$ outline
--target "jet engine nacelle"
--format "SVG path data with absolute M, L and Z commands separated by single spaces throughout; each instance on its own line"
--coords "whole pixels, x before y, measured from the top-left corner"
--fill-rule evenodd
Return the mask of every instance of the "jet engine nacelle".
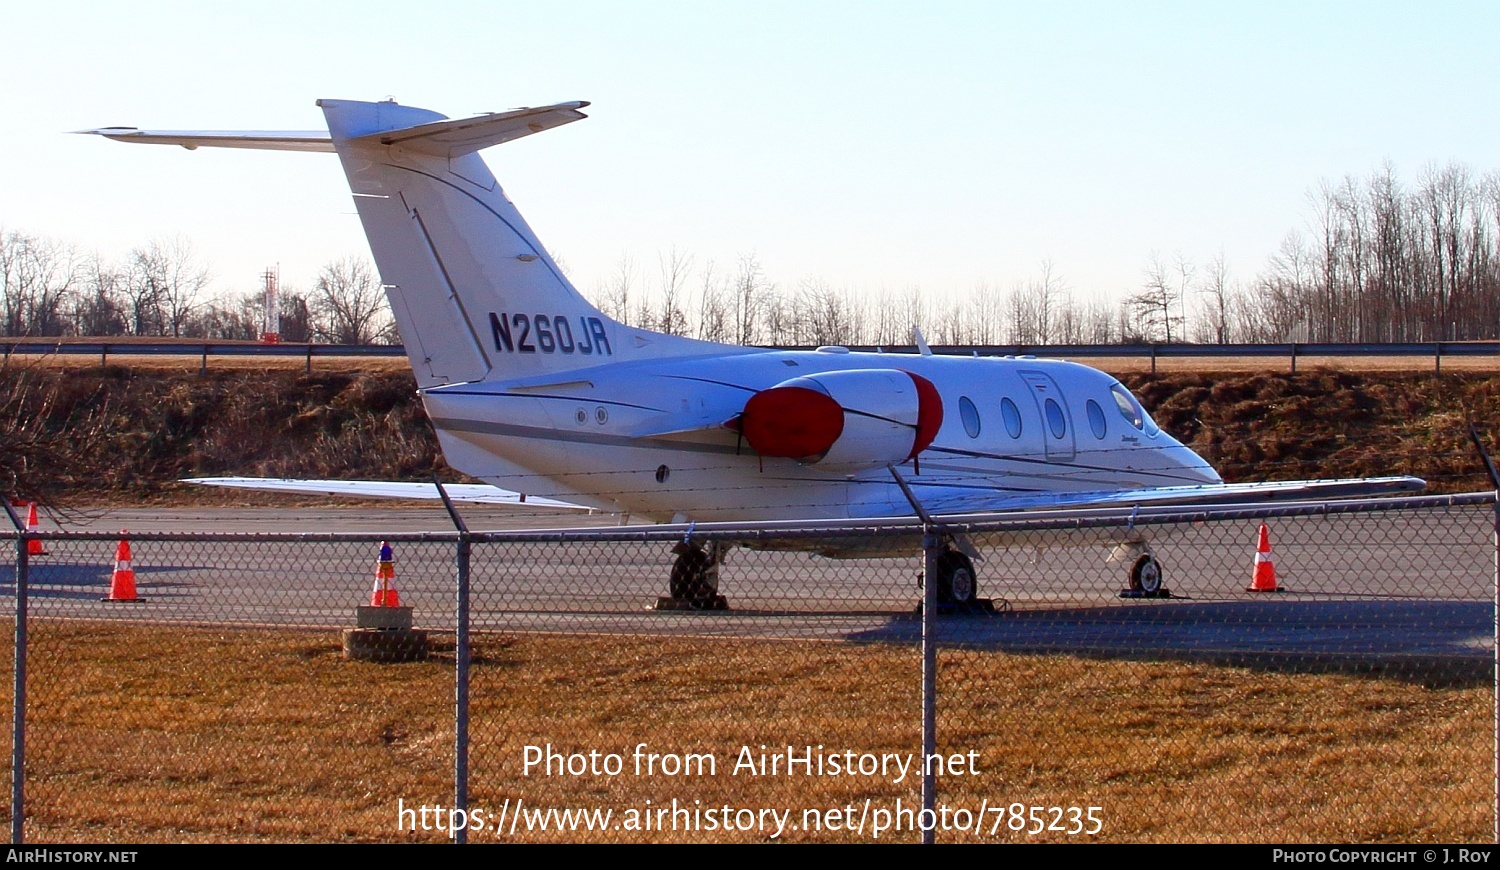
M 821 466 L 875 467 L 910 460 L 931 444 L 941 426 L 944 410 L 937 390 L 929 380 L 900 369 L 832 371 L 788 380 L 752 395 L 737 423 L 749 445 L 761 456 L 786 457 Z

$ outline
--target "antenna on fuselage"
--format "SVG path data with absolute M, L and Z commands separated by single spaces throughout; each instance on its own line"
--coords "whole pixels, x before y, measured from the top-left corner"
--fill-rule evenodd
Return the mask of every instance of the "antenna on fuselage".
M 919 327 L 913 326 L 913 340 L 921 355 L 930 357 L 933 353 L 926 341 Z

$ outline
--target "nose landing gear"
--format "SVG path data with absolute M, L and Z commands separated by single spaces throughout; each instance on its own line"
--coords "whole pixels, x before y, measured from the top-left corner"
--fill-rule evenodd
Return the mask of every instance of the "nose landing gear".
M 968 556 L 957 550 L 944 550 L 938 560 L 937 567 L 937 594 L 940 603 L 971 607 L 977 600 L 977 576 L 972 562 Z
M 1164 583 L 1164 568 L 1145 542 L 1129 542 L 1119 546 L 1111 556 L 1110 562 L 1127 564 L 1127 588 L 1120 591 L 1120 598 L 1171 598 L 1172 594 Z

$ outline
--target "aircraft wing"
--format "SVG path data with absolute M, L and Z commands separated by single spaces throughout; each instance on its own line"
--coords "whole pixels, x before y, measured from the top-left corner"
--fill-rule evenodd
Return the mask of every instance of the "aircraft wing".
M 369 481 L 278 479 L 240 477 L 185 479 L 181 481 L 185 483 L 266 491 L 369 498 L 420 499 L 440 499 L 437 487 L 430 483 Z M 445 484 L 443 488 L 452 500 L 474 503 L 525 506 L 592 511 L 590 507 L 550 498 L 526 495 L 485 484 Z
M 1030 511 L 1064 508 L 1143 506 L 1181 506 L 1260 503 L 1368 497 L 1416 492 L 1426 488 L 1426 482 L 1416 477 L 1397 476 L 1379 478 L 1285 481 L 1166 487 L 1116 491 L 1022 493 L 1006 492 L 980 486 L 921 486 L 916 480 L 912 482 L 925 509 L 933 515 Z

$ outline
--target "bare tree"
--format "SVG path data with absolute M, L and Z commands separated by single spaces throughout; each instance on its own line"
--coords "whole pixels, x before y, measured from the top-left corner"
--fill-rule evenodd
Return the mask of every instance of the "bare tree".
M 857 316 L 847 295 L 835 290 L 822 280 L 809 279 L 803 281 L 799 286 L 794 304 L 794 341 L 798 344 L 814 346 L 855 344 Z
M 194 324 L 194 333 L 205 338 L 231 340 L 253 340 L 259 337 L 263 318 L 263 291 L 258 294 L 241 294 L 237 296 L 225 296 L 211 300 L 202 306 Z
M 1070 292 L 1064 292 L 1054 305 L 1053 326 L 1050 337 L 1057 343 L 1066 344 L 1081 344 L 1086 342 L 1086 327 L 1083 310 L 1077 305 Z
M 933 318 L 931 324 L 924 328 L 924 334 L 930 342 L 945 345 L 961 345 L 969 343 L 970 328 L 968 306 L 965 300 L 953 298 L 949 296 L 939 296 L 930 307 Z
M 278 298 L 279 318 L 279 336 L 282 341 L 296 343 L 311 342 L 314 337 L 314 315 L 307 294 L 290 290 L 284 284 L 279 290 Z
M 3 316 L 3 332 L 8 335 L 61 335 L 65 330 L 64 304 L 78 273 L 72 249 L 60 243 L 14 231 L 0 232 L 0 312 Z
M 604 314 L 621 323 L 631 324 L 632 313 L 631 308 L 632 296 L 636 279 L 636 268 L 631 257 L 622 254 L 615 275 L 610 283 L 602 289 L 600 307 Z
M 1208 263 L 1205 276 L 1197 291 L 1203 300 L 1200 307 L 1203 313 L 1194 327 L 1195 340 L 1211 343 L 1225 344 L 1230 342 L 1233 317 L 1233 291 L 1229 283 L 1227 265 L 1222 248 Z
M 758 319 L 767 296 L 772 289 L 766 281 L 757 258 L 753 253 L 741 257 L 738 269 L 732 282 L 734 325 L 733 338 L 735 343 L 742 345 L 754 345 L 758 339 Z
M 873 340 L 875 344 L 883 346 L 904 344 L 908 341 L 912 324 L 903 307 L 902 300 L 890 291 L 882 289 L 876 302 L 873 327 Z
M 1413 245 L 1408 237 L 1411 221 L 1411 210 L 1391 163 L 1387 161 L 1368 183 L 1372 255 L 1370 282 L 1361 304 L 1365 312 L 1361 323 L 1368 321 L 1373 329 L 1367 338 L 1380 341 L 1407 341 L 1419 333 L 1419 317 L 1412 300 Z
M 1127 301 L 1137 317 L 1136 325 L 1143 337 L 1149 340 L 1161 339 L 1168 343 L 1174 341 L 1174 326 L 1178 327 L 1176 335 L 1180 336 L 1181 318 L 1179 304 L 1187 283 L 1191 280 L 1192 268 L 1184 258 L 1178 255 L 1174 267 L 1167 264 L 1154 251 L 1144 273 L 1144 281 L 1140 290 Z
M 898 337 L 893 343 L 904 344 L 914 343 L 914 330 L 928 326 L 931 315 L 922 290 L 916 286 L 909 286 L 899 300 L 900 314 Z
M 789 303 L 776 292 L 768 292 L 759 299 L 758 303 L 760 335 L 764 336 L 764 343 L 772 345 L 796 344 L 804 341 L 799 335 L 803 327 L 803 314 L 797 310 L 795 303 Z
M 982 345 L 992 345 L 1000 342 L 1003 313 L 1000 295 L 986 280 L 980 280 L 972 288 L 968 300 L 969 339 L 972 343 Z
M 665 334 L 680 335 L 687 333 L 688 319 L 683 307 L 683 299 L 692 264 L 692 256 L 679 251 L 674 245 L 667 254 L 658 253 L 662 292 L 662 302 L 657 328 Z
M 724 343 L 730 340 L 729 315 L 726 300 L 727 291 L 717 273 L 713 261 L 708 261 L 703 268 L 699 304 L 699 321 L 697 337 L 703 340 Z
M 1309 326 L 1315 293 L 1314 280 L 1314 255 L 1300 234 L 1292 233 L 1285 238 L 1270 263 L 1268 272 L 1257 281 L 1257 291 L 1253 299 L 1243 307 L 1240 318 L 1247 340 L 1259 342 L 1307 341 L 1311 333 Z
M 321 271 L 315 285 L 312 305 L 317 317 L 316 334 L 330 343 L 359 345 L 375 343 L 388 326 L 388 316 L 384 291 L 368 261 L 357 257 L 347 257 L 326 264 Z
M 127 275 L 95 255 L 81 267 L 80 285 L 74 296 L 73 326 L 77 334 L 89 336 L 118 336 L 127 331 L 126 312 L 122 299 L 121 288 L 127 283 Z
M 1037 286 L 1035 282 L 1027 283 L 1016 281 L 1012 286 L 1007 297 L 1007 306 L 1010 342 L 1016 344 L 1041 344 L 1044 330 L 1038 327 L 1040 306 L 1036 297 Z
M 191 243 L 180 237 L 169 239 L 158 239 L 132 251 L 125 291 L 131 305 L 131 316 L 135 335 L 166 334 L 176 337 L 181 335 L 193 312 L 200 303 L 200 296 L 209 279 L 209 271 L 197 262 Z
M 1092 297 L 1084 306 L 1083 320 L 1084 324 L 1083 342 L 1098 345 L 1112 344 L 1122 339 L 1116 328 L 1117 321 L 1115 309 L 1108 301 Z

